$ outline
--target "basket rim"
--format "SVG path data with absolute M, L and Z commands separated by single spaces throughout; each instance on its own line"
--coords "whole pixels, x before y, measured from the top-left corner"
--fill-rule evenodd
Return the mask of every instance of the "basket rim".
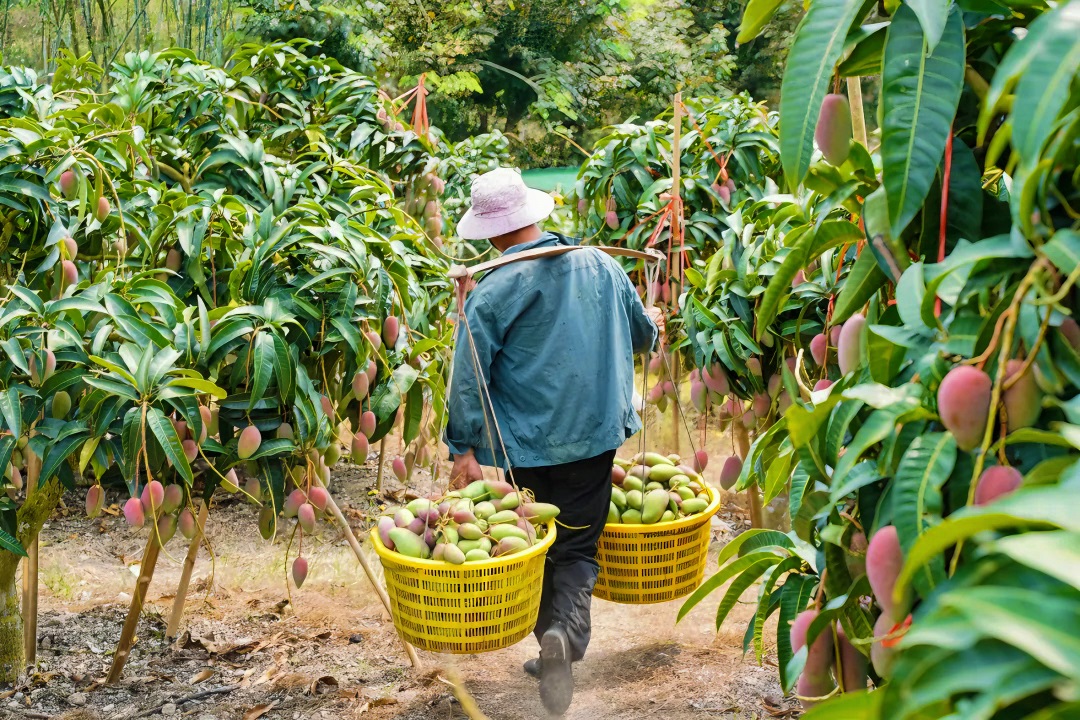
M 369 532 L 369 537 L 376 552 L 380 559 L 395 562 L 414 569 L 449 569 L 470 570 L 476 568 L 492 569 L 518 563 L 546 553 L 555 540 L 556 529 L 554 520 L 549 520 L 546 525 L 547 529 L 545 536 L 541 541 L 524 551 L 501 557 L 480 561 L 470 562 L 458 565 L 442 560 L 412 558 L 388 549 L 382 542 L 377 529 L 373 528 L 374 532 Z
M 661 529 L 666 531 L 686 529 L 696 527 L 709 520 L 719 509 L 721 498 L 720 493 L 710 484 L 702 480 L 711 499 L 709 505 L 701 512 L 681 519 L 664 523 L 660 522 L 651 524 L 639 523 L 630 524 L 624 523 L 605 523 L 604 532 L 610 528 L 614 530 L 624 529 L 634 532 L 641 532 L 641 529 L 650 529 L 654 530 Z

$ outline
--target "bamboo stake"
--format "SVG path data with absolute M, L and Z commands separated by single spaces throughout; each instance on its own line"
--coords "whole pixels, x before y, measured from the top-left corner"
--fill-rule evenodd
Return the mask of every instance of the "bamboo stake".
M 146 595 L 152 578 L 160 550 L 157 533 L 155 527 L 150 527 L 150 533 L 144 553 L 136 586 L 115 654 L 111 668 L 107 678 L 107 684 L 114 684 L 119 680 L 130 653 Z
M 23 600 L 22 609 L 24 628 L 24 645 L 25 663 L 30 666 L 36 665 L 39 573 L 39 546 L 38 537 L 36 536 L 27 549 L 27 557 L 23 575 Z M 41 461 L 28 447 L 26 452 L 27 474 L 25 487 L 27 501 L 37 489 L 40 475 Z
M 166 637 L 171 640 L 176 637 L 179 625 L 183 614 L 189 582 L 201 542 L 203 538 L 203 532 L 208 515 L 208 507 L 206 503 L 200 500 L 200 508 L 197 523 L 196 535 L 190 542 L 188 551 L 183 566 L 182 573 L 176 593 L 166 633 Z
M 386 435 L 380 440 L 379 451 L 379 458 L 376 483 L 376 491 L 381 493 L 384 470 L 384 463 L 386 452 Z
M 681 92 L 675 94 L 673 102 L 672 178 L 671 198 L 672 206 L 670 244 L 679 243 L 679 247 L 675 249 L 675 276 L 681 283 L 682 273 L 682 226 L 683 220 L 681 198 L 681 130 L 683 111 Z M 678 454 L 680 445 L 680 432 L 681 416 L 679 402 L 672 402 L 672 452 Z M 673 349 L 669 365 L 675 392 L 678 395 L 680 388 L 680 368 L 677 353 Z
M 671 452 L 679 455 L 680 443 L 680 431 L 681 419 L 680 404 L 677 400 L 672 403 L 672 436 L 671 443 L 672 447 Z M 680 392 L 681 370 L 678 358 L 677 352 L 672 350 L 669 365 L 671 369 L 671 377 L 676 395 Z
M 756 483 L 746 490 L 751 518 L 752 528 L 763 528 L 763 513 Z M 750 446 L 748 431 L 739 418 L 731 420 L 735 426 L 735 436 L 736 452 L 745 463 L 749 454 Z
M 860 78 L 858 77 L 847 77 L 847 87 L 852 118 L 853 135 L 855 140 L 860 143 L 869 151 Z
M 347 541 L 359 562 L 367 578 L 377 593 L 388 614 L 392 615 L 390 601 L 386 592 L 375 576 L 367 560 L 357 539 L 350 526 L 333 497 L 327 492 L 327 506 L 345 535 Z M 419 670 L 422 666 L 414 648 L 398 635 L 400 639 L 412 666 Z

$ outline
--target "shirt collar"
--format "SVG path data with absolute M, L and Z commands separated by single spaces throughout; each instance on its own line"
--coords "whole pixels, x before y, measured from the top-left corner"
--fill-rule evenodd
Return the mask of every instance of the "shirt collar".
M 504 256 L 511 255 L 515 253 L 543 246 L 563 244 L 569 245 L 572 244 L 567 238 L 552 232 L 543 232 L 539 238 L 533 241 L 513 246 L 501 254 Z

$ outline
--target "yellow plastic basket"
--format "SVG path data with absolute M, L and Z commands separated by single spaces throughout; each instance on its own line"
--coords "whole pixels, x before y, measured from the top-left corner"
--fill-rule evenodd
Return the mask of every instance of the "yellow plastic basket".
M 382 563 L 395 626 L 407 642 L 421 649 L 439 653 L 468 654 L 496 650 L 510 646 L 527 636 L 534 628 L 538 615 L 546 553 L 555 540 L 555 522 L 549 522 L 545 536 L 540 542 L 524 551 L 500 558 L 457 565 L 442 561 L 409 558 L 386 548 L 377 532 L 370 533 L 371 541 Z
M 597 557 L 600 567 L 599 576 L 593 592 L 594 597 L 622 604 L 648 604 L 664 602 L 685 596 L 697 588 L 703 578 L 711 536 L 710 520 L 720 507 L 720 495 L 712 486 L 706 486 L 711 502 L 703 512 L 673 522 L 652 524 L 607 524 L 599 540 Z

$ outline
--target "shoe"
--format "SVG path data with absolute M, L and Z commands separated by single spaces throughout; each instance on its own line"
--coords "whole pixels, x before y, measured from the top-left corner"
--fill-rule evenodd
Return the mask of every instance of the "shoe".
M 526 661 L 523 666 L 525 673 L 530 676 L 537 679 L 541 678 L 541 662 L 540 658 L 535 658 Z
M 571 653 L 568 639 L 564 629 L 558 625 L 546 630 L 541 640 L 541 652 L 540 661 L 541 671 L 539 691 L 542 703 L 551 715 L 561 715 L 565 713 L 572 701 L 574 686 L 571 664 Z

